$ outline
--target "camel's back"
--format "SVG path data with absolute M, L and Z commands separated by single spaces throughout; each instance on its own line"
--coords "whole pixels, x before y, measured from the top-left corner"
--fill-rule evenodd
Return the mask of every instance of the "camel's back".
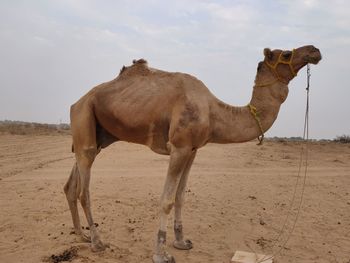
M 207 112 L 208 104 L 208 100 L 212 95 L 202 82 L 190 75 L 181 73 L 172 73 L 150 68 L 148 68 L 146 62 L 142 60 L 135 63 L 131 67 L 123 68 L 119 76 L 115 79 L 111 81 L 100 85 L 96 87 L 87 94 L 88 99 L 92 101 L 96 117 L 99 123 L 111 133 L 120 139 L 128 140 L 128 138 L 122 138 L 130 136 L 134 138 L 138 136 L 142 137 L 149 133 L 151 129 L 159 130 L 155 132 L 161 132 L 168 133 L 170 123 L 177 110 L 181 111 L 183 107 L 186 107 L 186 102 L 190 102 L 193 105 L 201 112 Z
M 210 93 L 203 83 L 194 77 L 190 75 L 182 73 L 174 73 L 148 68 L 146 62 L 136 62 L 133 66 L 123 69 L 118 77 L 111 81 L 98 86 L 92 90 L 95 103 L 98 108 L 105 111 L 113 111 L 116 115 L 119 111 L 123 114 L 130 113 L 135 117 L 139 116 L 148 115 L 155 111 L 159 111 L 164 112 L 169 111 L 174 104 L 182 100 L 188 99 L 192 101 L 197 101 L 202 100 Z

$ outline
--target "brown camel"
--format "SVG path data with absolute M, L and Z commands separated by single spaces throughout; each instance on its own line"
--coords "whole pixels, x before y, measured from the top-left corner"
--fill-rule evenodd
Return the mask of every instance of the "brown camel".
M 118 77 L 111 81 L 99 85 L 91 90 L 71 107 L 71 126 L 76 163 L 64 188 L 70 209 L 76 234 L 91 242 L 92 250 L 99 251 L 105 249 L 94 224 L 90 207 L 90 197 L 89 190 L 91 167 L 96 156 L 100 150 L 117 141 L 124 141 L 146 145 L 157 154 L 171 155 L 165 184 L 160 203 L 160 225 L 156 240 L 156 247 L 153 259 L 155 263 L 175 262 L 174 258 L 166 252 L 166 235 L 168 215 L 175 205 L 175 216 L 174 229 L 176 239 L 173 244 L 175 248 L 186 250 L 193 248 L 191 241 L 184 238 L 181 216 L 185 189 L 190 169 L 198 149 L 209 143 L 232 143 L 245 142 L 261 136 L 271 127 L 277 117 L 281 105 L 288 96 L 288 84 L 296 75 L 298 71 L 308 63 L 317 64 L 321 59 L 320 51 L 313 46 L 309 45 L 288 51 L 264 49 L 264 61 L 259 63 L 251 100 L 248 106 L 238 107 L 231 106 L 217 99 L 202 82 L 190 75 L 182 73 L 172 73 L 147 67 L 147 62 L 143 59 L 136 61 L 130 67 L 123 67 Z M 82 232 L 77 207 L 78 198 L 85 213 L 90 230 L 90 238 Z

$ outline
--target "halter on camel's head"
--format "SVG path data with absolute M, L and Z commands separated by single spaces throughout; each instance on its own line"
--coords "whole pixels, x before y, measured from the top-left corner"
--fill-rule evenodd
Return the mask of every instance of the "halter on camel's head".
M 275 77 L 276 81 L 282 82 L 287 85 L 291 79 L 292 79 L 296 76 L 298 71 L 304 66 L 309 63 L 316 64 L 322 59 L 319 49 L 311 45 L 307 45 L 290 51 L 275 50 L 271 51 L 268 47 L 264 49 L 264 54 L 265 58 L 263 63 L 267 66 Z M 287 66 L 288 70 L 281 71 L 283 65 Z
M 277 71 L 277 67 L 279 64 L 283 64 L 288 65 L 291 73 L 294 78 L 297 74 L 294 69 L 292 65 L 293 58 L 295 51 L 295 49 L 294 48 L 291 52 L 289 51 L 281 51 L 277 61 L 273 64 L 269 64 L 271 63 L 265 58 L 264 62 L 266 63 L 266 64 L 271 70 L 278 80 L 284 83 L 285 83 L 285 80 L 279 76 L 278 72 Z M 289 60 L 282 60 L 284 59 L 288 59 L 289 57 Z
M 273 85 L 278 82 L 279 82 L 287 86 L 290 80 L 291 80 L 296 76 L 298 71 L 308 63 L 316 64 L 320 61 L 322 57 L 320 51 L 312 45 L 308 45 L 289 51 L 275 50 L 271 51 L 268 47 L 264 49 L 264 61 L 259 63 L 257 77 L 255 81 L 255 88 L 268 87 Z M 259 141 L 259 145 L 261 145 L 263 141 L 264 137 L 264 132 L 260 118 L 258 110 L 255 105 L 250 103 L 248 106 L 252 115 L 255 119 L 261 132 L 260 136 L 258 137 Z M 288 88 L 286 93 L 285 90 L 281 97 L 281 101 L 284 101 L 288 93 Z M 260 76 L 269 71 L 272 74 L 268 74 L 267 80 Z M 259 74 L 263 65 L 266 65 L 264 73 Z

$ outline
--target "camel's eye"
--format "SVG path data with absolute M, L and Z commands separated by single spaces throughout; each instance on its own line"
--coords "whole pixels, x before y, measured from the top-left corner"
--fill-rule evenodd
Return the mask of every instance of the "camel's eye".
M 292 53 L 289 51 L 283 53 L 283 58 L 285 59 L 289 59 L 290 58 Z

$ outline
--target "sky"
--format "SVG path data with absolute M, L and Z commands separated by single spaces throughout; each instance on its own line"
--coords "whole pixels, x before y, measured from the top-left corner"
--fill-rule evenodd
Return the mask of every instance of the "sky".
M 189 0 L 117 0 L 113 1 L 71 0 L 53 0 L 13 1 L 0 0 L 0 120 L 15 120 L 51 123 L 69 123 L 69 107 L 95 85 L 114 79 L 123 65 L 130 65 L 133 59 L 145 58 L 151 67 L 168 71 L 189 73 L 202 80 L 215 96 L 227 103 L 238 106 L 247 105 L 250 100 L 258 62 L 263 60 L 263 49 L 267 47 L 274 49 L 291 49 L 310 44 L 320 49 L 324 59 L 317 65 L 311 65 L 310 110 L 310 137 L 317 139 L 332 139 L 339 135 L 350 135 L 350 87 L 347 82 L 350 72 L 350 1 L 342 0 L 327 1 L 315 0 L 248 0 L 244 1 L 232 0 L 209 1 Z M 290 92 L 273 127 L 267 132 L 267 136 L 291 137 L 302 136 L 306 98 L 306 68 L 300 71 L 298 75 L 289 85 Z

